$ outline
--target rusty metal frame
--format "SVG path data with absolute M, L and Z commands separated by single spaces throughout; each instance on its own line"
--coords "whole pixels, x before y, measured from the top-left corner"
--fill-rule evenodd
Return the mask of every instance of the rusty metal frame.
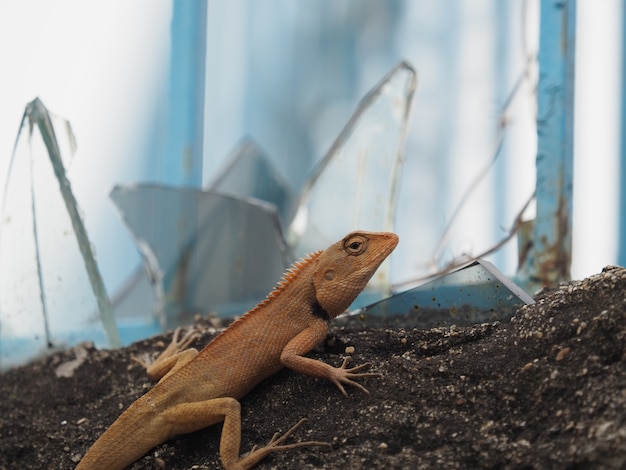
M 532 233 L 532 243 L 525 258 L 521 261 L 519 277 L 531 289 L 554 285 L 570 278 L 572 243 L 572 200 L 573 178 L 575 32 L 576 14 L 576 0 L 541 0 L 540 12 L 539 72 L 537 129 L 538 141 L 536 160 L 536 191 L 537 211 Z

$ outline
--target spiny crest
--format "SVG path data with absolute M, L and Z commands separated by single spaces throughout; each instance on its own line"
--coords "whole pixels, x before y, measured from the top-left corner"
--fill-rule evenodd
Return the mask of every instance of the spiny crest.
M 220 339 L 226 331 L 237 327 L 243 320 L 252 315 L 262 307 L 266 305 L 292 282 L 302 271 L 306 267 L 316 259 L 324 250 L 319 250 L 308 255 L 297 261 L 289 268 L 286 271 L 281 279 L 270 293 L 252 309 L 247 312 L 234 322 L 209 344 L 214 343 Z
M 297 261 L 289 268 L 288 268 L 272 291 L 256 306 L 247 313 L 251 313 L 260 307 L 268 303 L 296 278 L 300 272 L 321 254 L 323 250 L 314 252 Z

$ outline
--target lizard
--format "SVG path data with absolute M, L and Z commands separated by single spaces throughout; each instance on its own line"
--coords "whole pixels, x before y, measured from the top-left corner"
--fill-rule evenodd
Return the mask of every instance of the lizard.
M 399 238 L 395 233 L 354 231 L 327 248 L 313 253 L 294 263 L 266 298 L 230 325 L 200 351 L 188 347 L 198 334 L 189 333 L 179 340 L 177 330 L 173 337 L 172 342 L 152 364 L 145 364 L 149 376 L 158 382 L 152 389 L 132 403 L 96 441 L 79 462 L 77 470 L 108 470 L 123 469 L 155 447 L 176 435 L 189 433 L 223 421 L 219 450 L 220 459 L 226 470 L 243 470 L 251 468 L 272 452 L 307 446 L 330 446 L 327 442 L 309 441 L 285 444 L 285 440 L 306 420 L 301 420 L 281 436 L 277 432 L 266 446 L 254 449 L 240 458 L 241 424 L 239 400 L 261 381 L 286 367 L 301 373 L 329 380 L 347 397 L 344 385 L 353 386 L 368 394 L 367 389 L 354 380 L 381 374 L 363 371 L 370 367 L 369 363 L 347 368 L 348 356 L 338 367 L 304 356 L 326 338 L 331 320 L 345 311 L 364 288 L 377 269 L 398 244 Z

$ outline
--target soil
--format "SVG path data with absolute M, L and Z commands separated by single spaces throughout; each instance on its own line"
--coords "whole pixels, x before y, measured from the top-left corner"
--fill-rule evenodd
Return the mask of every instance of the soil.
M 362 379 L 370 394 L 351 388 L 346 399 L 331 383 L 284 370 L 261 384 L 242 400 L 242 453 L 269 440 L 276 431 L 283 432 L 304 416 L 309 420 L 289 439 L 328 441 L 333 449 L 309 447 L 272 454 L 259 465 L 259 469 L 500 468 L 626 468 L 626 269 L 608 266 L 598 275 L 538 293 L 536 304 L 519 309 L 510 322 L 430 329 L 334 327 L 324 345 L 311 352 L 310 356 L 338 366 L 347 347 L 354 347 L 353 364 L 372 363 L 372 369 L 383 377 Z M 163 348 L 172 334 L 141 341 L 121 350 L 97 350 L 86 344 L 7 372 L 0 377 L 0 469 L 73 469 L 83 453 L 129 404 L 152 387 L 142 368 L 129 357 L 148 355 Z M 214 427 L 175 438 L 157 447 L 129 468 L 134 469 L 220 469 L 218 448 L 221 426 Z M 202 346 L 216 334 L 215 323 L 203 319 L 194 326 L 203 334 L 195 346 Z

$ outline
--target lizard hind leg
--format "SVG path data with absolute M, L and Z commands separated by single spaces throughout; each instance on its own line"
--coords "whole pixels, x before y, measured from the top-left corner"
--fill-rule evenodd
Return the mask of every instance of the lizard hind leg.
M 261 448 L 255 449 L 241 459 L 239 455 L 241 436 L 241 410 L 240 403 L 234 397 L 221 397 L 198 402 L 182 403 L 165 410 L 157 427 L 161 429 L 167 429 L 168 436 L 192 432 L 223 421 L 222 431 L 220 441 L 220 458 L 226 470 L 246 470 L 251 468 L 272 452 L 286 450 L 308 446 L 322 446 L 330 448 L 330 444 L 325 442 L 310 441 L 287 444 L 283 444 L 307 419 L 302 419 L 282 436 L 275 434 L 267 445 Z
M 276 432 L 266 446 L 260 448 L 254 447 L 249 454 L 244 457 L 235 464 L 231 466 L 227 466 L 227 470 L 246 470 L 251 468 L 271 453 L 279 451 L 284 451 L 304 447 L 316 446 L 332 448 L 330 443 L 319 441 L 306 441 L 289 444 L 283 444 L 299 427 L 307 421 L 306 417 L 302 419 L 288 430 L 282 436 Z

